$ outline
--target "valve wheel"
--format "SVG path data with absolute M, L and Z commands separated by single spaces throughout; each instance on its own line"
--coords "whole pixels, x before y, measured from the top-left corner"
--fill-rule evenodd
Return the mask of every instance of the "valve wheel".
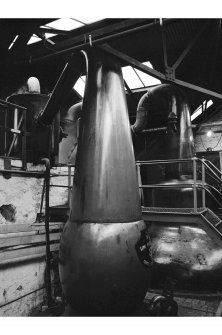
M 178 310 L 178 304 L 172 298 L 161 296 L 156 296 L 151 299 L 149 307 L 149 313 L 153 316 L 177 316 Z

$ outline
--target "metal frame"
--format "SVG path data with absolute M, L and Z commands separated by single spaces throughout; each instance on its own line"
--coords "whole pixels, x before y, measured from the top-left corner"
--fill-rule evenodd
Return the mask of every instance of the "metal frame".
M 27 169 L 27 147 L 26 143 L 27 143 L 26 139 L 29 134 L 27 131 L 26 124 L 26 120 L 27 108 L 0 99 L 0 112 L 2 108 L 2 110 L 5 114 L 5 119 L 4 126 L 1 126 L 1 128 L 4 128 L 5 137 L 5 141 L 4 158 L 9 158 L 10 153 L 11 155 L 11 151 L 16 140 L 18 135 L 22 136 L 22 158 L 21 156 L 22 164 L 22 169 L 25 170 Z M 15 108 L 21 111 L 22 115 L 19 121 L 18 125 L 18 129 L 15 129 L 7 127 L 7 118 L 8 110 L 13 112 Z M 9 132 L 14 133 L 14 136 L 9 149 L 7 152 L 7 142 L 6 133 Z M 20 131 L 19 128 L 21 125 L 22 123 L 22 128 Z
M 200 208 L 205 208 L 206 204 L 206 192 L 208 192 L 221 208 L 222 204 L 218 200 L 218 199 L 213 196 L 206 187 L 205 178 L 205 169 L 208 169 L 215 177 L 221 184 L 222 173 L 210 162 L 205 159 L 200 159 L 195 157 L 188 159 L 183 159 L 161 160 L 139 161 L 136 162 L 136 166 L 138 178 L 139 192 L 141 196 L 142 204 L 143 206 L 143 195 L 141 190 L 148 188 L 167 188 L 171 189 L 175 188 L 175 185 L 157 185 L 155 184 L 143 185 L 141 181 L 140 170 L 141 165 L 170 164 L 192 162 L 193 166 L 193 183 L 180 184 L 180 183 L 176 184 L 176 189 L 177 188 L 185 188 L 189 187 L 189 186 L 193 188 L 193 207 L 194 213 L 199 212 L 198 208 L 197 199 L 197 189 L 200 188 L 202 189 L 202 207 Z M 197 163 L 201 163 L 202 180 L 201 183 L 197 183 Z M 212 188 L 222 197 L 222 193 L 215 188 L 211 187 Z M 213 170 L 211 166 L 213 166 L 218 173 L 219 177 Z M 206 185 L 209 187 L 212 185 Z M 207 164 L 210 163 L 210 166 Z
M 170 77 L 166 78 L 166 75 L 145 65 L 133 58 L 113 48 L 106 44 L 98 47 L 101 48 L 101 49 L 117 57 L 122 60 L 123 60 L 132 66 L 156 78 L 166 82 L 171 82 L 180 86 L 197 91 L 197 92 L 216 98 L 222 99 L 222 94 L 209 90 L 187 82 L 183 81 L 179 79 L 170 79 Z

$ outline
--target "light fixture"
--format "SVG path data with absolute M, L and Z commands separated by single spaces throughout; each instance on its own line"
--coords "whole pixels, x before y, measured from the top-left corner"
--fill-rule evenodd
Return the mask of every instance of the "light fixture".
M 206 134 L 207 137 L 212 137 L 213 133 L 214 132 L 210 129 L 209 129 Z

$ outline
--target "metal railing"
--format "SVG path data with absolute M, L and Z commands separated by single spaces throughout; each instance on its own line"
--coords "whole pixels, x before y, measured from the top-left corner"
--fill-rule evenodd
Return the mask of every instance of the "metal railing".
M 0 99 L 0 111 L 4 113 L 4 122 L 0 126 L 3 130 L 4 143 L 3 152 L 3 158 L 7 157 L 13 158 L 15 157 L 10 157 L 14 147 L 16 146 L 19 135 L 22 139 L 21 151 L 21 155 L 22 165 L 23 170 L 26 170 L 27 166 L 27 151 L 26 138 L 28 134 L 27 132 L 26 125 L 27 110 L 26 108 Z M 16 118 L 16 125 L 14 125 L 15 128 L 8 127 L 8 112 L 14 113 L 13 118 L 15 123 Z M 13 134 L 12 140 L 9 143 L 8 136 L 8 132 Z M 19 120 L 18 118 L 19 110 L 21 115 Z M 17 155 L 15 158 L 18 158 Z
M 201 207 L 206 207 L 206 193 L 208 193 L 212 199 L 216 202 L 218 206 L 222 208 L 222 194 L 220 190 L 218 190 L 222 188 L 222 174 L 220 170 L 211 162 L 203 158 L 202 159 L 195 157 L 187 159 L 158 160 L 142 161 L 136 161 L 137 176 L 138 178 L 139 190 L 142 206 L 144 205 L 144 189 L 152 189 L 163 188 L 172 189 L 185 188 L 189 187 L 193 189 L 193 209 L 196 214 L 198 210 L 198 194 L 197 196 L 198 189 L 202 189 Z M 180 183 L 178 180 L 176 184 L 168 184 L 165 182 L 161 186 L 161 183 L 157 184 L 142 184 L 141 171 L 141 166 L 157 165 L 162 164 L 166 165 L 169 164 L 176 164 L 192 163 L 192 182 L 188 182 L 191 180 L 189 179 L 186 184 L 184 181 Z M 206 176 L 207 172 L 214 180 L 218 181 L 219 189 L 207 183 L 206 182 Z M 198 181 L 197 176 L 198 175 L 197 170 L 198 165 L 202 166 L 201 167 L 201 177 Z M 214 192 L 217 196 L 217 197 L 213 194 Z M 217 199 L 220 198 L 220 200 Z
M 50 184 L 49 186 L 50 190 L 52 187 L 59 188 L 64 188 L 68 189 L 68 204 L 70 209 L 71 202 L 72 184 L 72 177 L 74 177 L 74 175 L 72 173 L 72 168 L 76 166 L 75 165 L 67 164 L 66 166 L 66 164 L 62 166 L 64 167 L 68 167 L 68 173 L 66 174 L 60 174 L 54 173 L 54 175 L 51 171 L 50 176 L 50 178 L 56 178 L 63 177 L 67 177 L 68 181 L 68 185 Z M 40 216 L 41 218 L 43 208 L 43 204 L 45 193 L 45 181 L 44 181 L 42 193 L 41 199 L 40 210 Z M 50 208 L 50 205 L 49 206 Z

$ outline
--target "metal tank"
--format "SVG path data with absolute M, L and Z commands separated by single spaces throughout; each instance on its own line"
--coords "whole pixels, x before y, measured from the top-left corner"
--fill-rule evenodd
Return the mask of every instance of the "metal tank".
M 82 110 L 82 115 L 73 187 L 71 213 L 61 238 L 59 261 L 60 278 L 64 293 L 68 302 L 79 315 L 130 315 L 142 302 L 149 286 L 151 259 L 149 239 L 146 231 L 146 227 L 142 219 L 135 165 L 124 87 L 120 64 L 114 57 L 93 48 L 87 52 L 87 80 Z
M 33 145 L 33 134 L 34 118 L 36 114 L 43 110 L 45 106 L 49 99 L 49 95 L 37 93 L 32 93 L 26 92 L 28 93 L 23 93 L 11 95 L 7 100 L 10 102 L 27 108 L 26 119 L 26 129 L 30 134 L 27 141 L 27 160 L 32 163 L 33 159 L 33 148 L 35 151 L 35 145 Z M 16 107 L 13 115 L 8 115 L 8 126 L 17 129 L 22 115 L 20 111 Z M 15 142 L 13 149 L 14 154 L 21 152 L 21 138 L 18 138 Z M 38 141 L 42 141 L 42 146 L 46 148 L 43 151 L 47 152 L 49 144 L 42 131 L 43 136 L 38 139 Z M 11 142 L 14 135 L 10 135 L 8 142 Z M 44 157 L 44 152 L 43 155 Z
M 170 281 L 176 289 L 203 291 L 214 291 L 221 290 L 222 268 L 222 240 L 209 235 L 200 217 L 194 217 L 188 221 L 189 215 L 193 213 L 192 209 L 194 205 L 193 191 L 193 187 L 189 185 L 180 189 L 180 185 L 193 184 L 193 168 L 192 163 L 167 164 L 165 170 L 165 179 L 155 185 L 159 188 L 153 188 L 151 193 L 149 206 L 155 208 L 157 220 L 147 222 L 149 234 L 151 238 L 153 259 L 153 266 L 151 287 L 156 288 L 163 288 Z M 194 144 L 191 124 L 189 107 L 182 91 L 173 85 L 165 84 L 151 89 L 141 98 L 138 108 L 138 114 L 137 121 L 132 127 L 134 133 L 138 134 L 146 127 L 148 116 L 154 112 L 157 108 L 163 111 L 167 128 L 165 139 L 165 145 L 166 159 L 185 159 L 194 157 Z M 197 192 L 197 207 L 202 207 L 202 191 L 200 188 Z M 208 208 L 215 209 L 215 205 L 210 198 L 206 197 L 206 203 Z M 178 221 L 178 216 L 176 212 L 186 214 L 183 220 Z M 207 220 L 213 220 L 213 215 L 208 214 Z M 158 210 L 161 217 L 165 215 L 164 219 L 158 220 Z M 167 185 L 173 186 L 173 188 L 166 188 Z

